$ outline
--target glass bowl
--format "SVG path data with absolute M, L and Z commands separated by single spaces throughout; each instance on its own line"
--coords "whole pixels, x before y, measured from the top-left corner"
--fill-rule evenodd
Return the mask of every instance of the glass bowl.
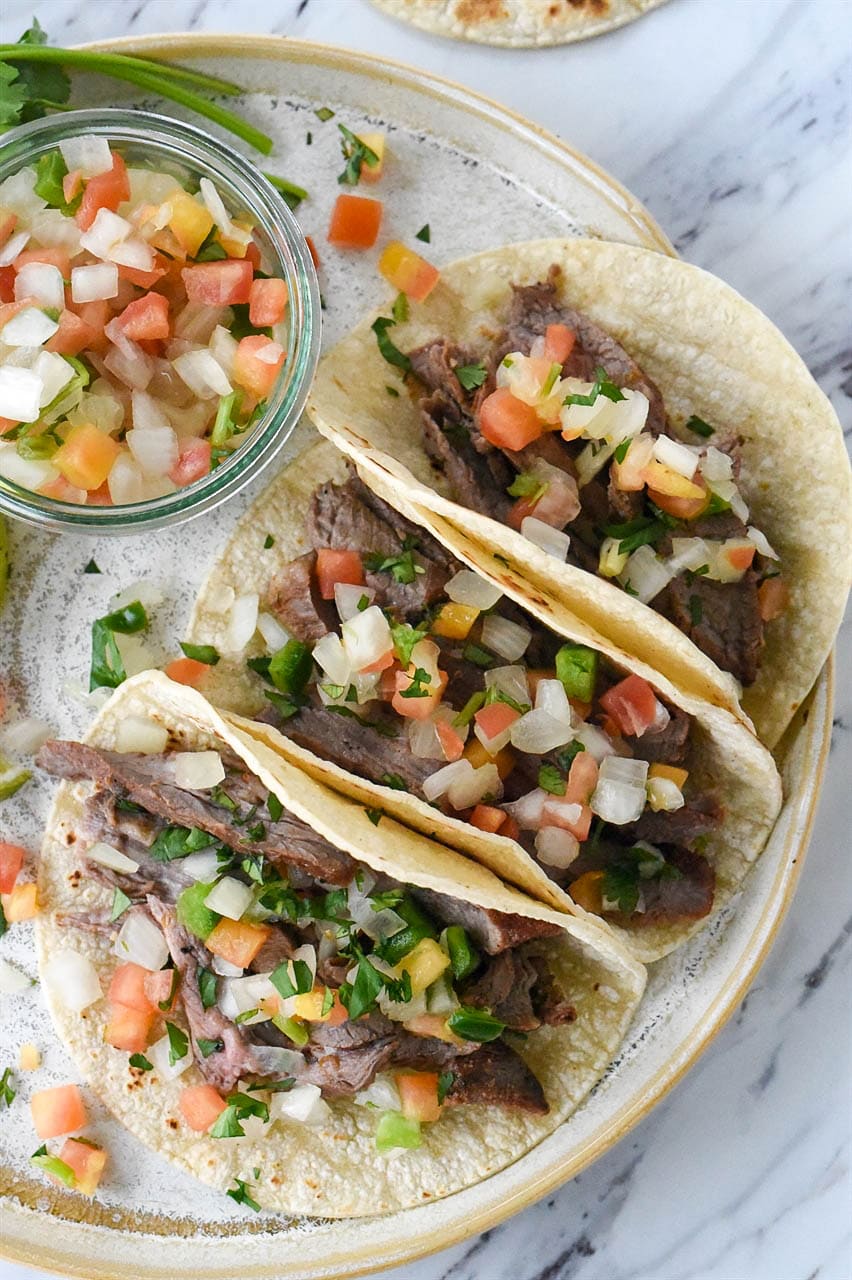
M 241 489 L 269 463 L 293 431 L 304 405 L 319 356 L 321 313 L 317 277 L 306 241 L 294 216 L 276 190 L 250 162 L 224 142 L 191 125 L 148 112 L 119 109 L 77 110 L 25 124 L 4 135 L 0 159 L 0 183 L 71 136 L 100 134 L 119 147 L 128 165 L 166 171 L 184 184 L 206 176 L 215 183 L 230 214 L 244 211 L 252 217 L 260 253 L 272 272 L 287 281 L 290 304 L 277 336 L 286 353 L 283 370 L 267 402 L 265 413 L 245 443 L 205 477 L 170 494 L 120 506 L 87 506 L 46 497 L 0 476 L 0 512 L 54 531 L 113 534 L 130 534 L 181 522 L 210 510 Z

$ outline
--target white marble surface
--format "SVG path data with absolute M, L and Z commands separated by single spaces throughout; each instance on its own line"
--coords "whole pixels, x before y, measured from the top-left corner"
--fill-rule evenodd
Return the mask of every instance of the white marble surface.
M 253 7 L 228 0 L 5 0 L 0 10 L 0 40 L 16 39 L 34 10 L 54 41 L 63 44 L 120 34 L 191 29 L 264 31 L 323 40 L 398 58 L 456 79 L 507 103 L 587 152 L 642 198 L 686 257 L 722 275 L 764 309 L 797 346 L 835 403 L 848 434 L 852 430 L 850 330 L 850 138 L 852 4 L 847 0 L 675 0 L 639 23 L 588 44 L 538 52 L 505 52 L 432 40 L 380 16 L 363 0 L 276 0 Z M 840 642 L 835 733 L 827 780 L 799 893 L 751 994 L 696 1068 L 629 1138 L 560 1192 L 478 1239 L 392 1273 L 399 1280 L 821 1280 L 848 1280 L 852 1272 L 850 1217 L 850 956 L 852 936 L 849 781 L 852 775 L 852 628 L 848 623 Z M 0 1280 L 23 1280 L 37 1273 L 0 1262 Z

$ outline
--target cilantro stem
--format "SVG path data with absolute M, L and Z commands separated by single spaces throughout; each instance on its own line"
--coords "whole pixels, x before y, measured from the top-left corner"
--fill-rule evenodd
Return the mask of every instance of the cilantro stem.
M 0 45 L 0 62 L 43 61 L 100 73 L 115 79 L 126 81 L 140 88 L 169 99 L 216 123 L 265 155 L 270 154 L 274 144 L 270 137 L 229 110 L 205 99 L 177 81 L 196 84 L 209 90 L 231 95 L 241 92 L 239 86 L 194 72 L 120 55 L 101 54 L 77 50 L 68 50 L 42 46 L 9 45 Z

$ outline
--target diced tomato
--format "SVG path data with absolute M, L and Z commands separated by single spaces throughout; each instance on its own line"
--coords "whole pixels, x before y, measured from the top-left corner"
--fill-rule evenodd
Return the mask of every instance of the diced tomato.
M 113 152 L 113 165 L 111 170 L 91 178 L 86 182 L 81 203 L 75 216 L 78 225 L 82 231 L 87 231 L 92 225 L 100 209 L 107 209 L 112 212 L 116 212 L 120 204 L 130 199 L 130 186 L 125 163 L 117 152 Z
M 576 333 L 564 324 L 553 324 L 546 326 L 544 338 L 544 356 L 548 361 L 564 365 L 575 345 Z
M 535 513 L 535 509 L 539 499 L 534 496 L 519 498 L 513 503 L 506 517 L 506 523 L 516 531 L 520 531 L 523 520 Z
M 40 486 L 37 492 L 52 499 L 63 502 L 73 502 L 79 504 L 87 504 L 87 492 L 80 488 L 69 483 L 64 476 L 60 475 Z
M 108 506 L 113 505 L 112 498 L 108 484 L 106 481 L 96 489 L 88 492 L 86 500 L 86 505 L 95 506 Z
M 561 797 L 544 801 L 542 826 L 555 826 L 568 831 L 579 841 L 585 841 L 588 837 L 592 819 L 592 811 L 588 804 L 579 804 L 579 814 L 574 813 L 575 805 L 566 803 L 565 799 Z
M 668 494 L 648 488 L 647 492 L 648 498 L 657 506 L 667 514 L 679 519 L 686 520 L 694 519 L 703 513 L 709 504 L 710 498 L 709 492 L 704 492 L 701 497 L 680 497 Z
M 26 852 L 23 847 L 10 843 L 0 842 L 0 893 L 10 894 L 15 887 L 15 883 L 22 867 Z
M 146 979 L 151 976 L 150 971 L 132 962 L 126 962 L 118 966 L 113 973 L 108 992 L 108 999 L 114 1005 L 123 1006 L 152 1015 L 156 1007 L 156 1003 L 150 997 L 146 989 Z M 170 979 L 170 971 L 163 971 L 168 974 Z
M 480 430 L 487 440 L 498 447 L 517 451 L 539 438 L 544 428 L 533 407 L 515 398 L 506 386 L 497 389 L 483 400 L 480 412 Z
M 70 274 L 70 255 L 67 249 L 60 247 L 44 247 L 32 249 L 25 249 L 18 255 L 13 264 L 17 273 L 23 266 L 33 263 L 46 264 L 56 266 L 62 274 L 63 278 L 67 280 Z
M 477 725 L 486 739 L 490 741 L 498 737 L 516 721 L 520 718 L 520 714 L 516 709 L 501 701 L 497 701 L 477 710 L 474 717 Z
M 283 320 L 288 303 L 288 288 L 284 279 L 271 278 L 267 279 L 254 279 L 251 285 L 249 300 L 249 320 L 252 325 L 259 328 L 275 325 Z
M 476 804 L 468 820 L 470 824 L 484 831 L 495 833 L 501 830 L 509 816 L 502 810 L 494 806 Z
M 781 616 L 789 605 L 790 595 L 787 583 L 781 577 L 767 578 L 762 582 L 758 590 L 758 599 L 760 615 L 764 622 L 772 621 Z
M 360 669 L 361 674 L 371 674 L 383 672 L 393 667 L 395 660 L 394 650 L 391 648 L 373 662 L 365 666 Z
M 59 1152 L 59 1159 L 73 1170 L 76 1178 L 74 1189 L 83 1195 L 92 1196 L 97 1188 L 103 1173 L 107 1159 L 107 1153 L 103 1149 L 69 1137 L 64 1143 Z
M 76 356 L 89 345 L 92 334 L 90 327 L 77 314 L 65 308 L 60 314 L 59 321 L 59 328 L 46 344 L 46 350 L 63 355 Z
M 610 688 L 600 699 L 600 704 L 603 709 L 614 721 L 622 733 L 633 736 L 639 736 L 645 733 L 656 717 L 659 705 L 653 689 L 647 681 L 634 674 L 632 674 Z
M 233 372 L 233 381 L 248 391 L 260 401 L 269 395 L 283 366 L 285 358 L 284 349 L 277 343 L 262 335 L 250 335 L 240 340 L 234 359 Z
M 588 912 L 599 915 L 603 912 L 603 870 L 593 870 L 583 874 L 569 885 L 569 893 L 575 903 Z
M 398 241 L 391 241 L 381 253 L 378 265 L 380 272 L 393 288 L 404 293 L 415 301 L 421 302 L 432 292 L 440 277 L 440 272 L 421 256 Z
M 0 210 L 0 247 L 4 246 L 11 236 L 17 223 L 17 214 L 5 208 Z
M 242 968 L 247 968 L 265 943 L 271 932 L 270 927 L 245 921 L 234 921 L 224 916 L 216 925 L 205 941 L 205 945 L 210 952 L 229 962 Z
M 328 241 L 338 247 L 353 249 L 363 249 L 371 247 L 377 239 L 381 223 L 383 211 L 383 202 L 374 199 L 345 194 L 340 194 L 337 199 L 334 206 L 327 236 Z
M 5 304 L 12 302 L 14 299 L 14 283 L 16 274 L 14 268 L 11 266 L 0 267 L 0 303 Z
M 0 437 L 2 436 L 15 427 L 20 425 L 16 420 L 0 417 Z
M 169 302 L 163 295 L 153 292 L 149 292 L 129 304 L 118 317 L 118 321 L 127 337 L 133 340 L 166 339 L 170 336 Z
M 179 1101 L 180 1110 L 189 1127 L 197 1132 L 207 1132 L 227 1105 L 221 1096 L 210 1083 L 185 1087 L 182 1091 Z
M 142 1052 L 147 1046 L 150 1032 L 155 1016 L 154 1012 L 147 1012 L 121 1004 L 113 1004 L 110 1010 L 110 1020 L 104 1032 L 104 1041 L 115 1048 L 130 1053 Z
M 167 275 L 168 269 L 166 265 L 157 265 L 150 270 L 145 270 L 119 265 L 118 272 L 120 279 L 136 286 L 146 289 L 150 289 L 160 280 Z
M 72 309 L 88 327 L 90 332 L 89 345 L 94 351 L 99 352 L 105 351 L 109 345 L 109 341 L 104 332 L 105 328 L 111 317 L 110 305 L 108 300 L 96 300 L 88 303 L 76 304 Z
M 316 271 L 320 269 L 320 259 L 312 236 L 309 235 L 304 237 Z
M 174 969 L 164 969 L 156 972 L 146 971 L 143 983 L 144 993 L 151 1005 L 158 1009 L 161 1004 L 166 1005 L 170 1008 L 173 1003 L 177 990 L 177 983 Z
M 120 451 L 120 444 L 92 424 L 83 423 L 72 427 L 63 444 L 53 456 L 52 462 L 71 484 L 85 490 L 98 489 L 107 478 L 114 462 Z
M 201 263 L 182 268 L 181 274 L 189 301 L 195 301 L 211 307 L 220 307 L 248 303 L 253 279 L 252 263 L 245 259 L 226 259 L 219 261 Z
M 400 1095 L 403 1114 L 408 1118 L 422 1122 L 432 1122 L 440 1117 L 441 1105 L 438 1101 L 438 1072 L 401 1072 L 396 1075 L 396 1083 Z
M 191 437 L 180 441 L 178 460 L 169 473 L 169 478 L 179 487 L 184 487 L 207 475 L 211 469 L 212 449 L 210 439 Z
M 32 1118 L 38 1137 L 43 1140 L 65 1135 L 83 1127 L 87 1124 L 88 1119 L 80 1088 L 75 1084 L 67 1084 L 36 1092 L 31 1096 L 30 1105 Z
M 164 668 L 165 674 L 171 679 L 176 682 L 196 689 L 200 688 L 209 671 L 209 666 L 194 659 L 183 657 L 174 660 Z
M 574 803 L 587 804 L 597 784 L 598 774 L 598 764 L 589 751 L 582 751 L 577 754 L 571 764 L 568 776 L 565 798 L 567 802 Z
M 334 588 L 336 583 L 355 585 L 364 585 L 364 570 L 361 554 L 355 551 L 321 548 L 317 552 L 316 572 L 320 593 L 324 600 L 334 600 Z
M 740 544 L 726 546 L 722 553 L 734 570 L 744 573 L 752 564 L 756 549 L 753 544 L 749 545 L 744 542 Z
M 402 717 L 421 720 L 429 718 L 440 702 L 448 679 L 447 674 L 442 671 L 438 671 L 438 683 L 422 684 L 423 696 L 402 697 L 403 692 L 411 686 L 415 670 L 414 665 L 410 665 L 407 671 L 395 671 L 396 691 L 392 698 L 391 705 Z
M 244 257 L 251 265 L 254 271 L 260 270 L 261 262 L 261 257 L 258 245 L 252 239 L 246 247 Z
M 507 815 L 505 824 L 502 825 L 499 832 L 502 836 L 516 841 L 520 841 L 520 827 L 516 820 L 511 815 Z
M 435 724 L 436 732 L 445 758 L 449 763 L 458 760 L 462 757 L 464 748 L 464 740 L 451 724 L 438 720 Z
M 2 904 L 7 923 L 11 924 L 25 921 L 33 918 L 38 914 L 37 889 L 35 882 L 24 882 L 16 885 L 9 894 L 2 894 Z
M 66 203 L 71 203 L 81 191 L 83 186 L 82 170 L 76 169 L 65 174 L 62 181 L 63 197 Z
M 390 667 L 382 671 L 379 684 L 379 696 L 384 701 L 391 701 L 396 692 L 396 678 L 397 672 L 401 669 L 399 663 L 395 661 Z

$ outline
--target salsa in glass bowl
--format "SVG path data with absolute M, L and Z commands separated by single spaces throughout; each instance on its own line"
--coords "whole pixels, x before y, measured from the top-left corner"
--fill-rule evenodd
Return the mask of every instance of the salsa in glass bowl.
M 0 166 L 0 511 L 50 528 L 125 533 L 176 522 L 208 510 L 245 485 L 278 452 L 298 420 L 317 361 L 320 335 L 319 293 L 310 252 L 294 217 L 272 185 L 240 154 L 192 126 L 140 111 L 77 111 L 22 126 L 7 137 Z

